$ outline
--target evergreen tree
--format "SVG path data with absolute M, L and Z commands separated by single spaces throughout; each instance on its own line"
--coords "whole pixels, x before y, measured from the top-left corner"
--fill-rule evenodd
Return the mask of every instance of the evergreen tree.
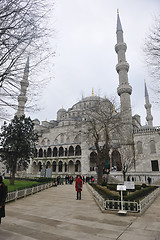
M 8 125 L 5 122 L 1 130 L 2 130 L 0 136 L 2 148 L 1 150 L 2 152 L 2 160 L 5 165 L 10 169 L 11 173 L 11 175 L 10 184 L 14 184 L 15 175 L 17 167 L 22 167 L 20 168 L 26 169 L 29 163 L 30 157 L 32 157 L 34 153 L 35 149 L 35 143 L 36 143 L 38 139 L 38 135 L 34 131 L 34 125 L 33 121 L 29 118 L 26 118 L 24 115 L 19 118 L 16 115 L 14 118 Z

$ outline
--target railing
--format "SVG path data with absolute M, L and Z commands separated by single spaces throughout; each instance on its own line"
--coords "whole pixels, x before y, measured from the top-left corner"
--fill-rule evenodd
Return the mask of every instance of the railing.
M 118 211 L 122 209 L 121 204 L 122 204 L 120 200 L 106 200 L 105 203 L 105 210 L 117 210 L 115 211 L 119 210 Z M 123 201 L 123 210 L 126 210 L 128 212 L 138 212 L 140 211 L 139 206 L 139 204 L 137 202 Z
M 158 188 L 155 190 L 138 203 L 138 202 L 123 201 L 123 210 L 127 211 L 128 212 L 139 213 L 143 213 L 160 193 L 160 188 Z M 99 205 L 103 210 L 107 210 L 118 211 L 122 209 L 121 207 L 121 203 L 122 204 L 120 200 L 104 200 L 99 194 L 96 190 L 94 190 L 88 183 L 88 187 L 89 189 L 92 193 Z
M 55 184 L 51 182 L 52 183 L 48 183 L 41 185 L 30 188 L 25 189 L 21 190 L 19 190 L 12 192 L 8 193 L 7 197 L 6 202 L 9 202 L 20 198 L 25 197 L 29 195 L 33 194 L 46 189 L 51 187 Z
M 100 206 L 100 207 L 104 209 L 105 207 L 105 201 L 101 195 L 88 184 L 87 185 L 89 189 L 92 193 L 92 194 L 98 202 L 98 203 Z
M 140 206 L 140 212 L 144 212 L 148 207 L 160 193 L 160 187 L 158 188 L 151 193 L 142 200 L 141 200 L 139 204 Z

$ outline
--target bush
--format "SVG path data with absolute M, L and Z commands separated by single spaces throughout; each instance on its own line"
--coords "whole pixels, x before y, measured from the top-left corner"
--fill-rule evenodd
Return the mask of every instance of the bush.
M 136 191 L 130 195 L 128 196 L 124 196 L 124 200 L 133 201 L 138 201 L 140 200 L 149 194 L 157 188 L 158 187 L 152 186 L 151 187 L 143 188 L 137 191 Z
M 105 199 L 119 200 L 120 198 L 117 194 L 116 192 L 115 194 L 105 187 L 95 184 L 91 184 L 92 187 Z
M 147 185 L 143 183 L 141 186 L 142 188 L 146 188 L 147 186 Z
M 51 182 L 55 181 L 55 179 L 53 178 L 41 177 L 35 180 L 38 182 L 44 183 Z
M 141 190 L 141 186 L 137 185 L 135 187 L 136 190 Z
M 102 182 L 101 186 L 102 185 L 103 186 L 107 186 L 107 182 Z
M 112 191 L 117 191 L 117 185 L 108 185 L 107 188 Z

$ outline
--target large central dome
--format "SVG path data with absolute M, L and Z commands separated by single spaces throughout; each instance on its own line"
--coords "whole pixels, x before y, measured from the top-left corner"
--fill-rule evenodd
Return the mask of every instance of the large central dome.
M 88 96 L 90 97 L 83 98 L 77 103 L 73 105 L 71 109 L 69 110 L 82 110 L 88 108 L 94 107 L 96 103 L 100 102 L 100 103 L 102 102 L 109 106 L 109 105 L 113 105 L 112 104 L 108 99 L 99 97 L 100 96 Z

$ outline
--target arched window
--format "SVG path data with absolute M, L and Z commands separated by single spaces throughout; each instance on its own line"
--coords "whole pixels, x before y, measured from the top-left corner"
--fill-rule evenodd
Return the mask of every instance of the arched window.
M 59 156 L 63 156 L 64 155 L 64 151 L 63 147 L 60 147 L 59 150 Z
M 97 153 L 95 152 L 91 152 L 90 157 L 90 171 L 94 171 L 95 167 L 97 166 L 96 163 Z
M 118 171 L 121 171 L 122 169 L 121 155 L 120 155 L 119 151 L 115 150 L 112 152 L 112 167 L 116 167 L 117 172 Z
M 69 149 L 69 156 L 74 156 L 74 150 L 73 146 L 70 146 Z
M 68 164 L 68 172 L 72 174 L 75 173 L 75 166 L 72 160 L 70 160 Z
M 59 161 L 58 166 L 58 172 L 62 172 L 62 169 L 63 165 L 62 161 Z
M 64 165 L 65 168 L 65 172 L 67 172 L 68 168 L 68 166 L 66 162 Z
M 41 171 L 42 169 L 42 163 L 40 161 L 38 164 L 38 170 Z
M 150 152 L 152 153 L 156 153 L 156 149 L 155 142 L 156 141 L 152 140 L 150 142 Z
M 75 166 L 75 172 L 80 172 L 81 170 L 81 164 L 79 160 L 77 160 Z
M 68 151 L 66 147 L 65 150 L 65 156 L 67 156 Z
M 75 149 L 75 156 L 80 156 L 81 154 L 81 148 L 78 144 Z
M 45 149 L 44 152 L 44 157 L 47 157 L 47 153 Z
M 53 149 L 53 157 L 57 157 L 57 148 L 55 146 Z
M 39 157 L 43 157 L 43 151 L 41 147 L 39 150 Z
M 56 164 L 55 160 L 52 164 L 52 171 L 55 172 L 56 172 Z
M 138 141 L 140 142 L 137 142 L 137 146 L 138 154 L 142 154 L 143 152 L 142 146 L 142 142 Z
M 34 156 L 36 159 L 38 155 L 37 149 L 35 149 Z
M 47 150 L 47 157 L 51 157 L 51 149 L 50 146 Z
M 46 164 L 46 169 L 51 167 L 51 164 L 48 160 Z

